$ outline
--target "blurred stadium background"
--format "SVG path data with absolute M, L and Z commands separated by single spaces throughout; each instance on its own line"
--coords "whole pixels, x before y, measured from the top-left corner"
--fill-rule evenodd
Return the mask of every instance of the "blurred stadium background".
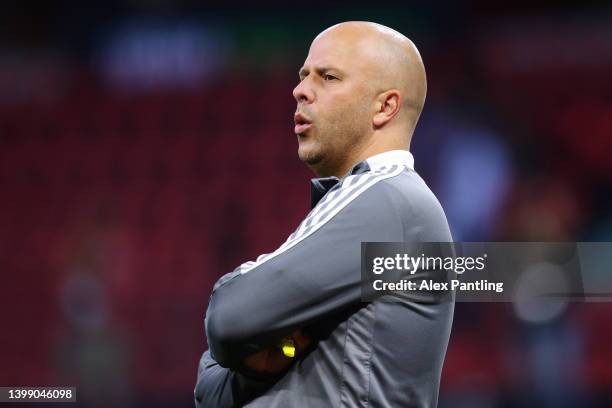
M 278 246 L 308 212 L 310 172 L 298 161 L 291 120 L 295 105 L 291 92 L 313 36 L 329 25 L 351 19 L 378 21 L 405 33 L 420 47 L 430 77 L 428 100 L 413 142 L 416 168 L 442 201 L 457 240 L 577 241 L 612 241 L 612 9 L 537 5 L 521 1 L 494 7 L 486 1 L 347 5 L 317 1 L 289 4 L 270 2 L 258 7 L 226 3 L 212 8 L 195 1 L 112 1 L 3 4 L 0 31 L 0 264 L 2 273 L 0 321 L 0 385 L 77 385 L 81 407 L 190 407 L 198 359 L 205 346 L 203 315 L 213 281 L 240 263 Z M 516 310 L 511 304 L 458 304 L 439 398 L 441 407 L 612 407 L 612 322 L 609 303 L 574 304 L 547 315 Z

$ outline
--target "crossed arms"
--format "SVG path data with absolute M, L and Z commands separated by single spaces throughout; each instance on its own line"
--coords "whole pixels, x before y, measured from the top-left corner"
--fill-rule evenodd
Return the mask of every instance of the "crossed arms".
M 330 316 L 359 304 L 361 295 L 360 250 L 362 241 L 366 241 L 445 240 L 449 238 L 423 235 L 423 231 L 432 230 L 426 225 L 419 225 L 417 221 L 429 218 L 415 215 L 407 206 L 400 210 L 394 188 L 380 181 L 356 197 L 323 223 L 312 223 L 317 227 L 302 236 L 293 244 L 263 261 L 253 264 L 247 263 L 218 280 L 210 297 L 205 323 L 209 349 L 201 359 L 196 390 L 196 401 L 207 407 L 228 407 L 240 405 L 263 392 L 277 380 L 280 376 L 260 375 L 244 365 L 245 359 L 275 345 L 281 338 L 321 322 Z M 408 229 L 403 225 L 407 220 L 415 220 Z

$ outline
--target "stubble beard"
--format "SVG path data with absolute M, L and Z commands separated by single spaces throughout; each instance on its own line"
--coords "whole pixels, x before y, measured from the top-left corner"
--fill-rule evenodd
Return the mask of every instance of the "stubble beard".
M 344 119 L 325 124 L 320 122 L 316 128 L 320 135 L 313 134 L 309 136 L 313 139 L 307 149 L 303 150 L 299 147 L 298 152 L 300 160 L 304 163 L 319 176 L 329 176 L 336 172 L 338 168 L 343 166 L 348 158 L 358 149 L 362 142 L 366 131 L 365 125 L 359 122 L 361 119 L 358 114 L 354 114 L 350 115 L 351 119 L 347 120 L 347 115 L 344 113 L 338 116 Z

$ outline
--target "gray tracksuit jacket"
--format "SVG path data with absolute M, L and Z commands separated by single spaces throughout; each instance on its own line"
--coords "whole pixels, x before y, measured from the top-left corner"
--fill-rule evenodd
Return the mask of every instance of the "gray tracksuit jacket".
M 211 295 L 205 321 L 209 349 L 201 357 L 195 391 L 196 407 L 233 407 L 238 406 L 276 408 L 301 407 L 436 407 L 440 377 L 451 328 L 454 305 L 452 301 L 424 302 L 408 298 L 387 302 L 382 299 L 367 303 L 361 301 L 361 242 L 401 241 L 422 242 L 447 242 L 452 240 L 443 210 L 432 192 L 413 169 L 413 157 L 408 151 L 398 150 L 379 154 L 357 164 L 340 180 L 332 177 L 312 180 L 312 210 L 284 244 L 275 251 L 240 266 L 217 281 Z M 273 344 L 300 327 L 315 339 L 314 346 L 296 361 L 285 374 L 271 378 L 247 372 L 240 364 L 246 356 Z

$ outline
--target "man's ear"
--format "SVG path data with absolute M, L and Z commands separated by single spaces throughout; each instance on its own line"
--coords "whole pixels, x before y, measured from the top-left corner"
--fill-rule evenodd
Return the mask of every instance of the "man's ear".
M 381 127 L 390 121 L 399 111 L 401 107 L 401 96 L 399 90 L 394 89 L 383 92 L 376 98 L 376 111 L 373 120 L 373 124 L 376 128 Z

